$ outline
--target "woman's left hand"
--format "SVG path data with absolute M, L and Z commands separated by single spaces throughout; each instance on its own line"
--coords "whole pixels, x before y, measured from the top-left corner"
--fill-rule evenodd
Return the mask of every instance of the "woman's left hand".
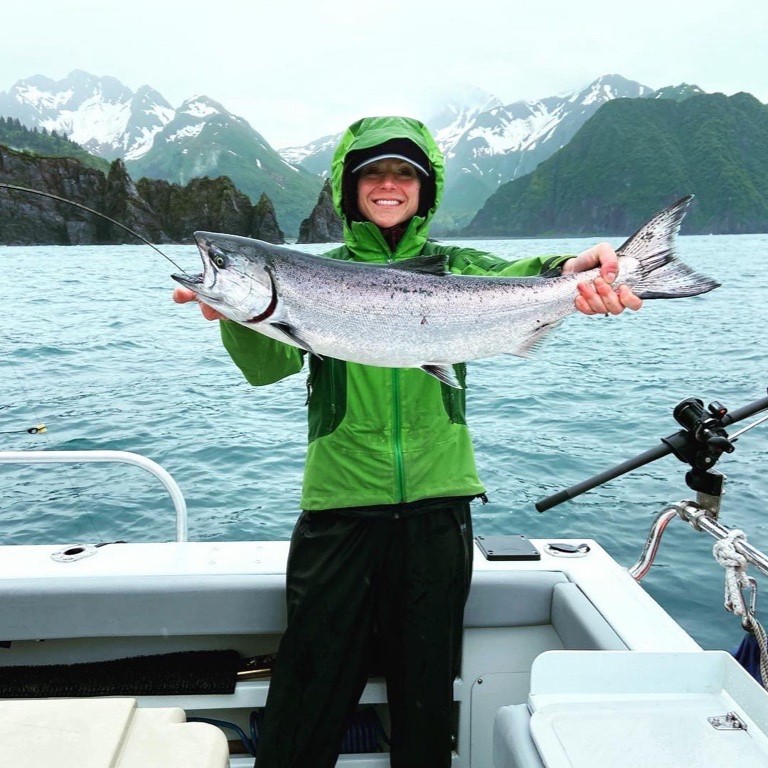
M 614 249 L 607 243 L 599 243 L 564 263 L 562 269 L 563 274 L 583 272 L 600 267 L 600 276 L 591 282 L 583 282 L 576 285 L 579 293 L 573 304 L 578 311 L 587 315 L 604 314 L 608 313 L 618 315 L 626 309 L 639 310 L 642 305 L 642 299 L 635 295 L 627 285 L 621 285 L 614 289 L 612 285 L 618 275 L 618 258 Z

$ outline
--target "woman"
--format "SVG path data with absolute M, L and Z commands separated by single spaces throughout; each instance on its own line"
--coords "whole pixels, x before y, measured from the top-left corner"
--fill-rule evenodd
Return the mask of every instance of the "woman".
M 473 547 L 470 501 L 485 494 L 475 468 L 471 438 L 465 420 L 465 391 L 446 386 L 418 369 L 388 369 L 312 357 L 309 363 L 309 439 L 300 514 L 292 537 L 287 570 L 288 626 L 281 642 L 269 694 L 256 765 L 263 768 L 334 766 L 345 727 L 372 669 L 386 678 L 391 730 L 390 762 L 396 768 L 446 768 L 451 762 L 452 688 L 459 666 L 464 606 L 470 585 Z M 331 258 L 383 263 L 429 254 L 445 254 L 451 272 L 478 275 L 515 276 L 584 271 L 600 265 L 601 277 L 579 287 L 575 307 L 586 315 L 639 309 L 641 301 L 625 287 L 611 288 L 617 272 L 617 254 L 605 243 L 574 257 L 532 258 L 510 263 L 483 252 L 428 241 L 428 230 L 443 189 L 443 156 L 423 123 L 404 117 L 375 117 L 359 120 L 344 133 L 331 165 L 334 202 L 344 223 L 344 245 L 326 254 Z M 220 319 L 223 344 L 250 383 L 262 386 L 301 370 L 305 353 L 224 319 L 209 307 L 201 306 L 207 319 Z M 192 301 L 192 293 L 177 287 L 174 297 L 178 302 Z M 456 365 L 455 376 L 465 386 L 466 366 Z

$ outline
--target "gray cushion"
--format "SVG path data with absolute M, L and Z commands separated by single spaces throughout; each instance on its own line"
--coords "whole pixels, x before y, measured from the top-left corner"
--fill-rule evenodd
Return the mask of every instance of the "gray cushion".
M 0 596 L 0 640 L 125 636 L 279 633 L 283 631 L 286 620 L 284 574 L 259 575 L 130 577 L 27 579 L 3 583 L 4 591 Z
M 530 715 L 525 704 L 503 706 L 498 710 L 494 721 L 493 732 L 493 761 L 495 768 L 545 768 L 531 736 L 529 727 Z
M 626 645 L 576 584 L 569 582 L 555 585 L 553 595 L 551 621 L 565 648 L 572 650 L 627 650 Z
M 532 626 L 550 623 L 553 588 L 556 584 L 568 582 L 565 575 L 558 571 L 475 571 L 465 611 L 464 627 Z M 527 597 L 523 602 L 518 596 L 523 594 Z

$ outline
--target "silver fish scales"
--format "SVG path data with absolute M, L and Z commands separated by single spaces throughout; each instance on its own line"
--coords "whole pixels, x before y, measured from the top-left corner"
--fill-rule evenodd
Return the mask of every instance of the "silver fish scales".
M 419 367 L 449 385 L 458 387 L 451 364 L 508 353 L 525 356 L 574 310 L 578 282 L 591 281 L 599 274 L 599 269 L 554 277 L 502 277 L 454 275 L 446 271 L 446 256 L 428 256 L 382 265 L 328 259 L 242 237 L 208 232 L 194 233 L 204 266 L 202 275 L 173 275 L 174 279 L 194 291 L 198 297 L 230 319 L 269 336 L 319 356 L 384 367 Z M 690 195 L 655 215 L 617 250 L 620 270 L 615 284 L 626 283 L 640 298 L 677 298 L 701 294 L 716 288 L 719 283 L 692 270 L 674 255 L 675 238 L 690 200 Z

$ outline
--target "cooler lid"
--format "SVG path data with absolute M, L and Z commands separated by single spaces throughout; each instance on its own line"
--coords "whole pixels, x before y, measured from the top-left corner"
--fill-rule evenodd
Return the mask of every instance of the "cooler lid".
M 711 651 L 666 654 L 636 652 L 558 651 L 543 653 L 533 664 L 529 703 L 532 713 L 530 724 L 532 737 L 547 768 L 672 768 L 718 768 L 760 768 L 768 765 L 768 694 L 727 652 Z

